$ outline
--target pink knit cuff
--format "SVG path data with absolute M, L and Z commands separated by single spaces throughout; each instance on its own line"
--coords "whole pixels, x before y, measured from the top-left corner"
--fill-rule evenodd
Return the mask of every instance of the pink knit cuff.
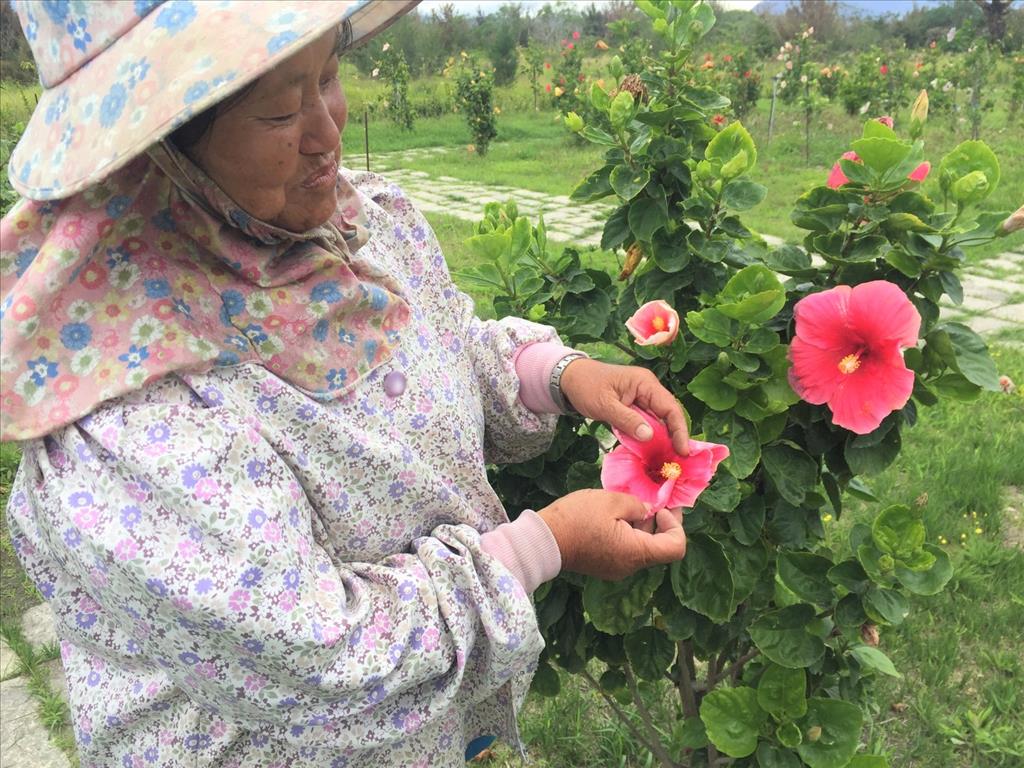
M 520 382 L 519 398 L 525 408 L 537 414 L 562 412 L 551 397 L 549 386 L 552 371 L 556 363 L 564 357 L 577 351 L 554 342 L 536 342 L 519 346 L 514 353 L 514 363 Z
M 524 510 L 515 521 L 503 524 L 493 530 L 481 535 L 481 549 L 501 562 L 520 582 L 527 593 L 531 593 L 541 584 L 554 578 L 561 571 L 561 557 L 557 543 L 548 526 L 538 514 L 531 510 Z

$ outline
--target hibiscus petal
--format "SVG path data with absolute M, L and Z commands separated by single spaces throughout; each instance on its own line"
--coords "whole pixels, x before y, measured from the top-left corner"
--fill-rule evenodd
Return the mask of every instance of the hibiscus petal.
M 698 496 L 707 488 L 720 463 L 729 456 L 729 449 L 723 445 L 690 440 L 691 453 L 679 461 L 682 472 L 674 486 L 672 495 L 665 506 L 673 507 L 693 507 Z
M 843 350 L 823 349 L 810 344 L 799 337 L 792 340 L 789 350 L 789 358 L 792 364 L 789 373 L 789 381 L 796 394 L 807 402 L 818 405 L 827 403 L 841 383 L 844 375 L 838 368 L 838 362 L 844 357 Z
M 601 484 L 604 489 L 633 495 L 642 501 L 654 504 L 658 496 L 660 485 L 649 478 L 647 472 L 647 466 L 641 457 L 636 455 L 623 446 L 618 446 L 604 457 L 601 472 Z
M 916 347 L 920 328 L 921 318 L 916 308 L 899 286 L 887 281 L 878 280 L 861 284 L 853 288 L 849 301 L 849 323 L 863 340 L 872 347 L 886 340 L 896 339 L 903 347 Z
M 633 410 L 642 415 L 653 430 L 653 437 L 646 441 L 640 441 L 632 435 L 625 433 L 613 426 L 612 430 L 617 439 L 629 450 L 638 456 L 643 457 L 649 466 L 657 462 L 659 466 L 663 457 L 676 455 L 666 425 L 652 415 L 633 405 Z
M 893 411 L 903 407 L 909 399 L 913 388 L 915 376 L 906 366 L 896 344 L 891 342 L 887 349 L 873 350 L 871 357 L 865 360 L 856 372 L 843 376 L 844 380 L 827 403 L 833 414 L 833 423 L 857 434 L 867 434 L 875 430 L 886 416 Z
M 833 189 L 837 189 L 850 181 L 842 170 L 840 165 L 837 161 L 831 170 L 826 183 L 829 188 Z
M 796 336 L 819 348 L 839 350 L 849 346 L 849 329 L 847 321 L 850 296 L 853 290 L 850 286 L 840 285 L 828 290 L 809 295 L 797 302 L 794 308 L 794 315 L 796 319 Z

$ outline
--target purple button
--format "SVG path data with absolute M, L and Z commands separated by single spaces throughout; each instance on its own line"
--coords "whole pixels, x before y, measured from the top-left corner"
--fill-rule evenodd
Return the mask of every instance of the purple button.
M 406 386 L 406 377 L 400 371 L 392 371 L 384 377 L 383 383 L 386 394 L 390 397 L 398 397 L 404 393 Z

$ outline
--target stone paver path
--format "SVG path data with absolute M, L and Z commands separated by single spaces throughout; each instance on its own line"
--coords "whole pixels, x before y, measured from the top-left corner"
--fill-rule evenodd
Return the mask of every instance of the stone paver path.
M 473 222 L 479 221 L 485 202 L 515 200 L 520 211 L 534 219 L 543 213 L 551 239 L 583 245 L 598 245 L 604 221 L 611 209 L 610 205 L 579 205 L 563 197 L 503 186 L 478 183 L 397 168 L 396 157 L 373 156 L 373 167 L 401 185 L 424 212 L 444 213 Z M 962 275 L 964 302 L 959 308 L 945 302 L 942 317 L 963 322 L 990 339 L 1024 349 L 1024 252 L 1009 252 L 975 266 Z M 48 741 L 47 733 L 36 712 L 36 703 L 27 690 L 26 678 L 16 675 L 20 666 L 13 652 L 0 640 L 0 730 L 0 768 L 68 768 L 68 758 Z M 29 610 L 22 618 L 24 637 L 37 649 L 56 641 L 52 614 L 45 604 Z M 66 685 L 59 661 L 49 662 L 51 690 L 61 691 L 66 701 Z M 431 148 L 411 151 L 420 155 L 443 155 L 442 151 Z M 349 156 L 346 161 L 351 168 L 364 167 L 361 158 Z M 774 243 L 781 242 L 776 238 L 765 238 Z

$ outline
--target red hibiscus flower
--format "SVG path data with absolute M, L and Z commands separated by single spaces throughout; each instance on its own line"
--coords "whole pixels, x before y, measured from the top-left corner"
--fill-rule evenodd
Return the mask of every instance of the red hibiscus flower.
M 729 456 L 729 449 L 723 445 L 689 439 L 689 453 L 686 457 L 676 453 L 666 426 L 653 416 L 635 407 L 633 408 L 645 418 L 655 434 L 650 440 L 643 442 L 628 434 L 612 429 L 621 444 L 604 457 L 601 475 L 602 486 L 607 490 L 628 493 L 651 505 L 648 519 L 664 508 L 692 507 L 700 493 L 708 486 L 720 462 Z
M 888 75 L 889 71 L 888 65 L 884 64 L 881 66 L 879 70 L 882 75 Z
M 720 114 L 715 114 L 711 120 L 711 123 L 716 127 L 722 127 L 727 123 L 727 119 L 724 115 Z
M 853 287 L 843 285 L 805 297 L 795 305 L 796 333 L 788 352 L 792 364 L 789 374 L 790 385 L 803 400 L 816 405 L 828 404 L 835 424 L 858 434 L 867 434 L 875 430 L 889 413 L 904 406 L 910 397 L 915 375 L 904 364 L 902 349 L 916 345 L 921 321 L 918 311 L 899 287 L 887 281 L 873 281 Z

